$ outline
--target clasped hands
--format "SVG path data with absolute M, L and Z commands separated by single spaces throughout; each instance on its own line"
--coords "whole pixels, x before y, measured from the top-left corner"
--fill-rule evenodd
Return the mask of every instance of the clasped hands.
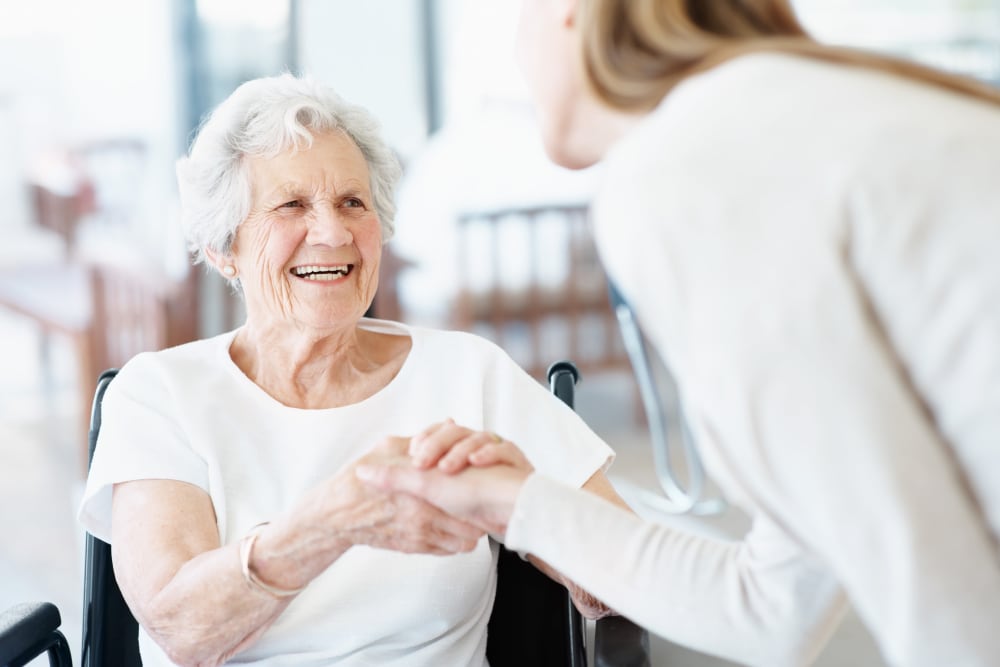
M 521 485 L 534 469 L 516 445 L 491 432 L 473 430 L 449 420 L 432 425 L 412 438 L 386 437 L 354 465 L 354 476 L 369 487 L 393 494 L 405 494 L 433 506 L 442 512 L 478 531 L 477 539 L 486 533 L 496 536 L 504 534 Z M 465 545 L 456 551 L 471 550 L 473 543 Z

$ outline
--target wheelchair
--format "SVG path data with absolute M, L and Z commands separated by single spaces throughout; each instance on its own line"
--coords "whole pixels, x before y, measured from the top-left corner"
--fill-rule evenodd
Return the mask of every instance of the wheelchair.
M 486 655 L 491 667 L 587 667 L 586 626 L 565 588 L 538 571 L 535 567 L 501 546 L 496 596 L 488 626 Z M 141 667 L 138 645 L 138 625 L 122 597 L 113 573 L 110 545 L 87 533 L 86 540 L 81 667 Z M 50 602 L 20 604 L 0 614 L 0 667 L 19 667 L 46 653 L 51 667 L 73 667 L 68 641 L 60 630 L 61 620 L 58 608 Z M 651 665 L 648 632 L 623 617 L 613 616 L 597 620 L 594 631 L 594 667 L 647 667 Z M 548 368 L 549 385 L 554 394 L 572 409 L 578 372 L 572 363 L 563 360 Z M 89 461 L 93 456 L 101 423 L 101 409 L 104 393 L 118 371 L 113 369 L 100 375 L 92 406 L 89 433 Z

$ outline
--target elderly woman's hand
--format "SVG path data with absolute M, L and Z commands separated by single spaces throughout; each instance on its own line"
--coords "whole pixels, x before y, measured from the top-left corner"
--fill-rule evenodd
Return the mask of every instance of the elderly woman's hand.
M 427 469 L 435 466 L 444 472 L 451 474 L 458 473 L 468 466 L 483 467 L 499 464 L 507 465 L 526 472 L 532 472 L 533 468 L 519 448 L 511 442 L 492 432 L 475 430 L 456 424 L 452 419 L 433 424 L 410 440 L 409 453 L 418 468 Z
M 309 501 L 320 514 L 321 523 L 351 544 L 363 544 L 374 547 L 410 553 L 447 554 L 471 551 L 485 531 L 450 515 L 426 501 L 409 494 L 378 489 L 359 480 L 355 474 L 356 467 L 400 464 L 411 465 L 407 450 L 410 438 L 387 437 L 365 455 L 311 492 Z

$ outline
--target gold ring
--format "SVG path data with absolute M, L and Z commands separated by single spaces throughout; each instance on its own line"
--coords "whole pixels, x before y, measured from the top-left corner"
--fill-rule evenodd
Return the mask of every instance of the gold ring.
M 493 432 L 489 432 L 489 435 L 494 439 L 497 444 L 502 444 L 503 440 L 497 433 Z

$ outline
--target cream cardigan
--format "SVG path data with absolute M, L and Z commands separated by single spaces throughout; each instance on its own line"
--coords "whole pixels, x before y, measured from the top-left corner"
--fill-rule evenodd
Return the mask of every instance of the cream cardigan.
M 669 639 L 742 662 L 766 666 L 808 664 L 836 626 L 846 593 L 894 666 L 986 666 L 1000 663 L 1000 108 L 878 73 L 778 55 L 753 55 L 736 60 L 681 85 L 606 159 L 607 179 L 594 206 L 595 232 L 607 269 L 635 310 L 647 336 L 674 372 L 707 468 L 730 499 L 756 517 L 751 532 L 739 543 L 715 542 L 637 520 L 595 499 L 535 475 L 524 488 L 508 533 L 508 546 L 536 554 L 617 609 Z

